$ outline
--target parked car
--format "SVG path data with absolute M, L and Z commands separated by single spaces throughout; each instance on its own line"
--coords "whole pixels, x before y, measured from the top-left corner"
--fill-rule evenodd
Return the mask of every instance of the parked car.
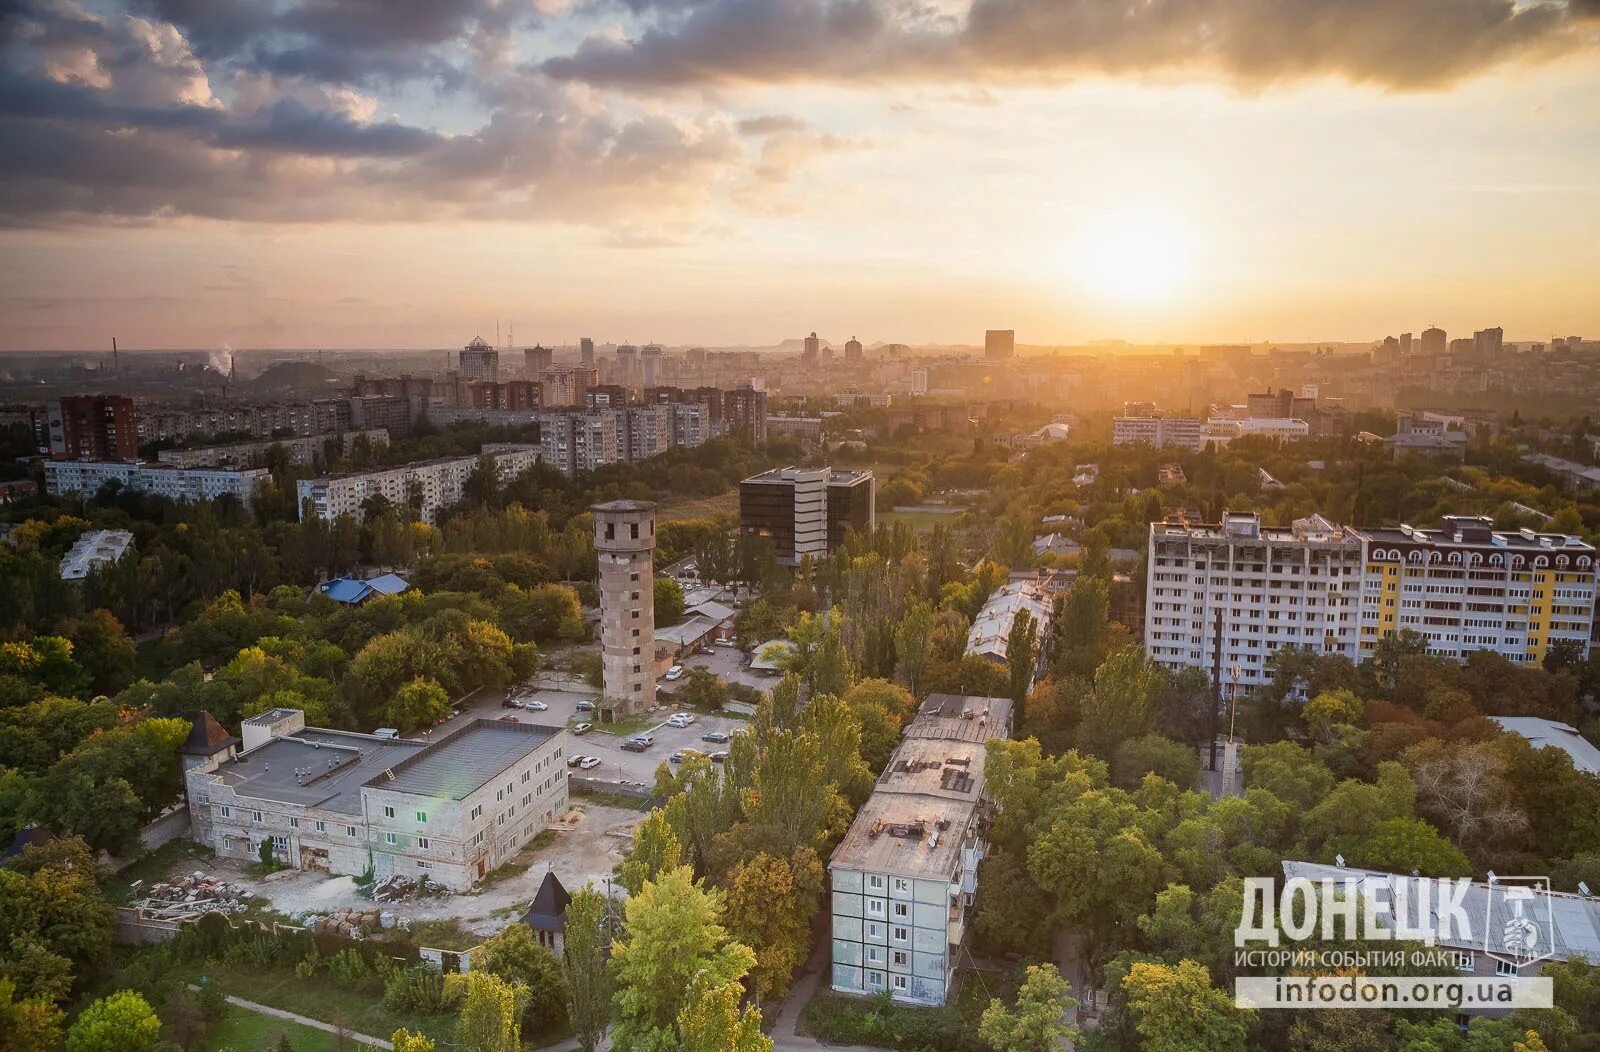
M 574 754 L 567 759 L 567 767 L 572 768 L 579 767 L 583 760 L 588 758 L 583 754 Z
M 499 718 L 501 721 L 506 722 L 518 723 L 520 721 L 516 715 L 506 715 Z
M 600 765 L 602 761 L 599 757 L 593 756 L 585 756 L 579 766 L 583 770 L 587 770 Z
M 594 702 L 586 700 L 579 700 L 575 706 L 575 711 L 584 712 L 591 712 L 595 710 Z
M 679 712 L 671 716 L 667 721 L 668 725 L 678 728 L 686 727 L 694 723 L 696 718 L 693 714 L 685 712 Z
M 502 708 L 516 708 L 520 707 L 518 700 L 508 696 L 503 698 L 500 704 Z
M 653 735 L 646 733 L 642 733 L 634 736 L 631 740 L 635 740 L 640 742 L 647 747 L 653 746 L 655 742 Z
M 546 702 L 530 699 L 523 703 L 523 708 L 534 711 L 547 711 L 549 706 Z
M 728 648 L 733 648 L 737 646 L 737 644 L 735 640 L 728 638 L 718 638 L 715 642 L 716 646 Z
M 581 722 L 576 724 L 571 728 L 571 732 L 575 735 L 583 735 L 588 733 L 592 728 L 592 724 L 587 722 Z
M 621 743 L 620 747 L 623 751 L 636 752 L 641 753 L 647 750 L 648 745 L 635 738 L 630 738 Z
M 700 737 L 705 742 L 722 744 L 731 741 L 731 737 L 728 733 L 719 731 L 708 731 Z
M 698 648 L 698 652 L 704 655 L 714 655 L 716 652 L 715 647 L 710 645 L 705 645 Z
M 675 664 L 667 671 L 664 678 L 669 681 L 674 681 L 680 678 L 684 672 L 683 666 Z
M 724 763 L 727 759 L 729 755 L 727 751 L 715 751 L 710 754 L 710 760 L 714 763 Z

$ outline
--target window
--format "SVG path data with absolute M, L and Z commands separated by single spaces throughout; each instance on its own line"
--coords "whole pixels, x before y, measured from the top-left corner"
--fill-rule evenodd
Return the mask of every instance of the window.
M 291 817 L 289 820 L 289 824 L 292 829 L 298 829 L 300 826 L 300 819 L 297 817 Z
M 881 988 L 884 986 L 884 975 L 880 972 L 868 972 L 868 985 L 872 987 Z
M 878 899 L 870 899 L 868 902 L 868 912 L 874 916 L 883 916 L 885 911 L 885 905 L 883 901 Z
M 418 810 L 416 813 L 416 821 L 419 823 L 426 823 L 428 820 L 427 812 Z
M 288 840 L 287 836 L 280 835 L 276 835 L 272 837 L 273 843 L 275 849 L 281 851 L 286 851 L 288 847 Z
M 1505 977 L 1517 977 L 1520 973 L 1519 968 L 1515 965 L 1503 960 L 1497 960 L 1495 972 L 1496 976 Z
M 475 846 L 483 844 L 484 834 L 480 831 L 472 837 L 470 843 Z
M 884 879 L 883 875 L 873 874 L 868 876 L 868 887 L 874 890 L 881 890 L 884 886 Z
M 346 825 L 346 833 L 347 837 L 354 838 L 357 836 L 357 828 L 353 825 Z
M 317 820 L 314 824 L 316 833 L 326 833 L 326 822 L 322 820 Z
M 257 810 L 252 811 L 252 822 L 257 823 L 263 823 L 263 815 L 261 811 Z
M 426 837 L 418 837 L 416 840 L 416 846 L 420 849 L 428 849 L 430 846 L 430 839 Z
M 908 988 L 908 978 L 904 975 L 897 974 L 892 977 L 894 989 L 898 991 L 906 991 Z
M 893 963 L 898 966 L 904 966 L 908 964 L 909 958 L 909 954 L 905 951 L 900 951 L 896 950 L 893 955 Z
M 908 928 L 903 926 L 893 926 L 891 933 L 892 938 L 895 942 L 902 943 L 907 943 L 909 940 Z
M 867 963 L 876 965 L 882 963 L 883 959 L 883 952 L 881 948 L 873 946 L 868 946 L 866 955 Z
M 479 805 L 472 808 L 469 816 L 471 820 L 475 820 L 481 817 L 482 813 L 482 805 Z
M 416 861 L 416 868 L 420 870 L 430 870 L 434 867 L 431 862 L 420 860 Z
M 907 918 L 909 915 L 909 904 L 898 902 L 894 904 L 894 916 L 898 918 Z
M 866 930 L 868 938 L 881 938 L 884 930 L 880 924 L 869 922 L 866 926 Z
M 222 818 L 231 818 L 233 814 L 233 810 L 231 806 L 227 805 L 222 805 L 220 808 L 220 813 Z
M 532 773 L 528 771 L 524 771 L 521 776 L 521 781 L 524 785 L 529 781 Z
M 910 889 L 910 881 L 904 878 L 894 878 L 894 891 L 897 893 L 909 893 Z
M 392 805 L 383 807 L 384 817 L 391 819 L 395 817 L 395 809 Z
M 398 839 L 395 833 L 391 832 L 386 832 L 384 835 L 387 844 L 392 846 L 398 844 Z

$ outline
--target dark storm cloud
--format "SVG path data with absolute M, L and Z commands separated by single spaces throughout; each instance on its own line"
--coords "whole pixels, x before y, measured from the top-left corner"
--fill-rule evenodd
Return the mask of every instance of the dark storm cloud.
M 460 216 L 602 222 L 646 209 L 665 219 L 701 207 L 714 188 L 758 164 L 758 150 L 745 148 L 733 121 L 713 115 L 688 120 L 653 113 L 620 119 L 580 92 L 501 63 L 475 97 L 494 100 L 477 130 L 448 134 L 382 115 L 379 102 L 344 85 L 367 80 L 356 61 L 347 78 L 287 72 L 257 60 L 291 19 L 296 37 L 354 56 L 390 55 L 452 42 L 458 32 L 481 29 L 486 9 L 500 17 L 501 5 L 412 3 L 304 4 L 270 12 L 274 28 L 241 7 L 162 0 L 162 5 L 101 16 L 65 0 L 38 0 L 12 8 L 0 54 L 0 225 L 150 222 L 180 216 L 260 221 L 425 220 Z
M 1403 90 L 1443 86 L 1504 60 L 1572 46 L 1586 30 L 1580 21 L 1600 8 L 1600 0 L 1563 0 L 1520 6 L 1510 0 L 977 0 L 955 17 L 937 7 L 880 0 L 703 0 L 686 8 L 677 3 L 652 11 L 645 28 L 625 40 L 593 36 L 571 55 L 548 60 L 543 68 L 554 76 L 603 84 L 663 86 L 717 83 L 918 79 L 1052 80 L 1090 74 L 1221 78 L 1244 87 L 1302 78 L 1333 77 Z

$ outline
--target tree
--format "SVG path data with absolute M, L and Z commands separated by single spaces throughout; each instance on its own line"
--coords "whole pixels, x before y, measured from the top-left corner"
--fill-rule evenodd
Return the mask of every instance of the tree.
M 1028 966 L 1014 1007 L 1008 1008 L 998 999 L 991 999 L 980 1020 L 978 1035 L 995 1052 L 1056 1052 L 1066 1043 L 1076 1039 L 1079 1029 L 1066 1018 L 1078 1002 L 1070 996 L 1070 984 L 1062 978 L 1053 963 Z
M 924 601 L 913 605 L 902 618 L 895 632 L 896 678 L 907 687 L 913 697 L 920 696 L 924 676 L 931 658 L 934 615 L 932 606 Z
M 762 1014 L 755 1005 L 748 1005 L 742 1013 L 739 1008 L 743 988 L 737 981 L 718 984 L 709 972 L 703 971 L 694 976 L 683 999 L 683 1006 L 677 1016 L 678 1052 L 771 1052 L 774 1042 L 761 1031 Z
M 15 984 L 10 977 L 0 977 L 0 1045 L 15 1052 L 48 1052 L 60 1046 L 63 1014 L 50 999 L 38 998 L 15 999 Z
M 613 1047 L 620 1052 L 670 1052 L 681 1045 L 676 1021 L 686 991 L 698 976 L 711 988 L 737 983 L 756 961 L 750 948 L 730 940 L 721 923 L 724 900 L 722 892 L 700 886 L 686 866 L 666 871 L 626 901 L 623 938 L 613 942 L 611 969 L 616 988 L 617 1021 L 613 1030 Z
M 1214 1052 L 1245 1052 L 1247 1031 L 1256 1014 L 1251 1010 L 1237 1008 L 1226 994 L 1212 986 L 1206 967 L 1187 959 L 1175 965 L 1147 962 L 1133 963 L 1123 983 L 1129 1009 L 1143 1052 L 1193 1052 L 1196 1048 Z
M 487 972 L 475 970 L 463 975 L 451 975 L 446 978 L 447 987 L 462 999 L 455 1034 L 457 1047 L 470 1052 L 520 1052 L 520 990 L 500 977 Z
M 609 1027 L 612 992 L 609 972 L 606 965 L 606 951 L 609 941 L 605 925 L 606 905 L 604 897 L 589 885 L 573 895 L 565 911 L 562 963 L 568 1020 L 583 1051 L 593 1052 Z
M 1006 658 L 1010 677 L 1010 688 L 1008 696 L 1021 708 L 1033 683 L 1037 657 L 1038 643 L 1035 619 L 1028 610 L 1021 610 L 1014 616 L 1007 638 Z
M 141 995 L 125 990 L 94 1002 L 80 1015 L 67 1034 L 67 1052 L 151 1052 L 159 1038 L 161 1023 L 155 1012 Z
M 1079 747 L 1109 760 L 1123 740 L 1142 736 L 1153 729 L 1155 713 L 1154 698 L 1161 676 L 1139 647 L 1129 646 L 1110 656 L 1094 673 L 1094 688 L 1084 703 L 1078 733 Z
M 435 679 L 418 676 L 400 687 L 384 708 L 384 718 L 388 724 L 404 733 L 420 728 L 430 727 L 450 714 L 449 695 Z
M 0 960 L 6 975 L 16 983 L 18 999 L 25 1000 L 40 997 L 58 1001 L 66 995 L 65 977 L 89 971 L 109 950 L 114 929 L 113 913 L 96 884 L 93 856 L 82 840 L 74 837 L 57 840 L 42 848 L 30 847 L 0 870 Z
M 787 858 L 761 853 L 735 866 L 729 874 L 727 898 L 727 926 L 731 937 L 752 948 L 756 962 L 751 971 L 758 999 L 777 1001 L 786 997 L 792 972 L 804 962 L 810 943 L 810 927 L 824 884 L 823 868 L 814 850 L 798 848 Z
M 1153 773 L 1185 789 L 1192 788 L 1198 778 L 1199 758 L 1193 745 L 1183 745 L 1156 734 L 1149 734 L 1141 737 L 1124 741 L 1116 750 L 1112 760 L 1112 775 L 1114 784 L 1130 790 L 1138 787 L 1147 773 Z
M 619 880 L 630 895 L 638 895 L 648 882 L 655 880 L 661 872 L 673 870 L 684 863 L 683 846 L 676 834 L 670 814 L 673 804 L 665 808 L 655 808 L 635 830 L 630 855 L 619 867 Z
M 395 1031 L 391 1039 L 393 1047 L 393 1052 L 435 1052 L 436 1044 L 433 1040 L 421 1034 L 412 1034 L 404 1028 Z
M 520 983 L 526 990 L 521 1016 L 521 1029 L 533 1035 L 560 1021 L 566 1000 L 566 993 L 560 965 L 552 952 L 537 941 L 531 928 L 516 922 L 485 942 L 473 957 L 473 969 L 489 972 L 511 983 Z
M 658 577 L 654 579 L 653 592 L 655 625 L 659 627 L 675 625 L 683 619 L 685 611 L 685 599 L 682 589 L 675 579 L 668 577 Z
M 1302 711 L 1302 718 L 1315 740 L 1325 742 L 1332 738 L 1334 727 L 1341 724 L 1354 724 L 1359 721 L 1364 710 L 1364 703 L 1353 691 L 1346 689 L 1322 692 L 1306 703 Z
M 1464 853 L 1425 821 L 1415 818 L 1397 817 L 1383 820 L 1373 825 L 1369 834 L 1357 841 L 1346 854 L 1346 864 L 1357 867 L 1398 872 L 1414 870 L 1427 877 L 1471 877 L 1473 867 Z
M 1080 574 L 1066 594 L 1060 599 L 1053 620 L 1053 661 L 1055 674 L 1071 673 L 1090 677 L 1106 658 L 1105 648 L 1109 634 L 1109 585 L 1103 577 Z

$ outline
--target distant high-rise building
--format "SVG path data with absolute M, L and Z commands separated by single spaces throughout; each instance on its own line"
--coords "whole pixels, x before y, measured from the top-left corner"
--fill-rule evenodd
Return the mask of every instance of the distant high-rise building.
M 804 343 L 803 359 L 808 362 L 814 362 L 819 358 L 820 342 L 817 334 L 814 330 L 805 338 Z
M 1474 352 L 1483 355 L 1498 355 L 1502 353 L 1503 345 L 1503 330 L 1500 326 L 1477 331 L 1474 334 Z
M 723 393 L 722 399 L 726 433 L 742 438 L 753 445 L 761 445 L 767 442 L 767 392 L 750 386 L 743 386 Z
M 1436 327 L 1430 327 L 1422 332 L 1420 339 L 1420 353 L 1424 356 L 1436 356 L 1445 354 L 1447 349 L 1447 335 L 1444 330 Z
M 743 533 L 771 540 L 778 562 L 794 566 L 807 555 L 820 560 L 842 545 L 848 531 L 871 532 L 874 524 L 874 477 L 871 470 L 847 471 L 789 466 L 770 470 L 742 481 L 740 488 L 740 526 Z
M 616 373 L 612 381 L 625 386 L 637 384 L 638 376 L 638 348 L 632 345 L 618 345 L 616 349 Z
M 459 354 L 458 371 L 464 381 L 485 381 L 496 382 L 499 378 L 499 352 L 480 337 L 475 337 Z
M 1404 332 L 1399 338 L 1399 349 L 1401 356 L 1409 356 L 1412 352 L 1413 338 L 1413 334 L 1409 332 Z
M 1015 348 L 1015 335 L 1014 330 L 987 330 L 985 336 L 985 357 L 989 359 L 1007 359 L 1014 356 Z
M 48 406 L 48 429 L 51 454 L 54 459 L 86 459 L 104 461 L 134 460 L 138 458 L 138 436 L 133 401 L 130 397 L 115 395 L 65 396 Z
M 1402 355 L 1401 344 L 1399 340 L 1391 336 L 1385 338 L 1378 352 L 1378 359 L 1379 363 L 1391 364 Z
M 641 381 L 643 386 L 654 386 L 660 383 L 662 372 L 662 366 L 663 348 L 656 344 L 651 344 L 644 347 L 641 354 Z
M 706 360 L 706 352 L 704 348 L 695 347 L 687 350 L 685 358 L 686 367 L 692 371 L 698 371 L 704 368 Z
M 525 349 L 525 376 L 530 379 L 540 379 L 544 373 L 553 367 L 553 349 L 545 348 L 540 344 L 534 347 Z
M 580 342 L 580 363 L 586 369 L 595 369 L 595 347 L 594 340 L 589 337 L 581 337 Z
M 860 341 L 853 337 L 845 343 L 844 354 L 844 360 L 848 363 L 856 363 L 862 361 L 863 357 L 863 347 Z

